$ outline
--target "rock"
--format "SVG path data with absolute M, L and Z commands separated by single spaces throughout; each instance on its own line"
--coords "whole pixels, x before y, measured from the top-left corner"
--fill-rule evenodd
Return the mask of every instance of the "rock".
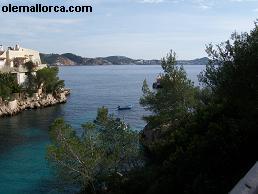
M 7 103 L 1 102 L 0 105 L 0 117 L 7 116 L 12 116 L 24 110 L 28 109 L 43 108 L 49 106 L 56 105 L 54 104 L 64 103 L 67 101 L 67 97 L 70 93 L 70 89 L 62 89 L 55 97 L 51 94 L 43 95 L 35 95 L 31 98 L 26 98 L 20 99 L 20 98 L 9 102 Z
M 8 107 L 10 110 L 14 110 L 17 109 L 18 105 L 17 100 L 13 100 L 15 101 L 11 101 L 8 103 Z

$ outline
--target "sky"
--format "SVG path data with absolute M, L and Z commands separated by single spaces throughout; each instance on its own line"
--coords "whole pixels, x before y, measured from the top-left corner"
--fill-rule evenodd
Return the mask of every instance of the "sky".
M 38 3 L 46 5 L 90 5 L 94 8 L 92 13 L 79 13 L 74 14 L 70 13 L 60 14 L 52 13 L 30 14 L 4 13 L 0 12 L 1 21 L 0 34 L 0 43 L 7 47 L 19 43 L 22 47 L 35 49 L 43 53 L 65 53 L 69 52 L 86 57 L 102 57 L 115 55 L 126 56 L 137 59 L 159 59 L 164 56 L 170 49 L 174 50 L 177 54 L 178 59 L 193 59 L 208 56 L 205 52 L 205 45 L 212 43 L 217 44 L 228 39 L 233 32 L 248 32 L 254 27 L 254 23 L 258 16 L 258 0 L 54 0 L 29 0 L 25 1 L 19 0 L 0 0 L 0 6 L 5 5 L 10 3 L 14 5 L 32 5 Z

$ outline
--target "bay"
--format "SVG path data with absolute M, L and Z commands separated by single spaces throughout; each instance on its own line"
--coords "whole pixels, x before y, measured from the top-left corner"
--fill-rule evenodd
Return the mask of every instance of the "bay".
M 160 66 L 152 65 L 140 66 L 134 65 L 112 66 L 90 66 L 60 67 L 59 77 L 65 80 L 66 86 L 73 91 L 66 104 L 59 105 L 38 110 L 31 110 L 25 111 L 13 117 L 5 118 L 0 118 L 0 193 L 8 194 L 25 193 L 31 193 L 35 194 L 46 193 L 71 193 L 72 191 L 68 188 L 62 189 L 63 185 L 55 177 L 45 158 L 46 147 L 49 143 L 48 129 L 52 122 L 58 117 L 62 117 L 74 127 L 80 133 L 80 125 L 85 122 L 94 119 L 98 108 L 102 106 L 109 108 L 110 113 L 125 120 L 134 130 L 142 130 L 146 123 L 141 118 L 148 113 L 139 104 L 139 99 L 142 94 L 141 89 L 144 78 L 151 86 L 156 77 L 162 70 Z M 203 66 L 184 66 L 190 79 L 198 85 L 197 75 L 206 67 Z M 129 105 L 133 104 L 133 109 L 126 111 L 117 111 L 117 106 Z

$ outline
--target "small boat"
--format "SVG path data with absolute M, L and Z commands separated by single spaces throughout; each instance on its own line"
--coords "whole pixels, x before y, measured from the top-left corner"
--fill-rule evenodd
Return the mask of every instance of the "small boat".
M 129 110 L 133 108 L 133 105 L 128 105 L 126 106 L 122 106 L 124 107 L 118 106 L 117 109 L 120 110 Z

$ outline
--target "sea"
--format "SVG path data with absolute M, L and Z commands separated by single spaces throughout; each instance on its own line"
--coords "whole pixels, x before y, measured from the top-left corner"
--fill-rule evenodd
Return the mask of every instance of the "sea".
M 62 193 L 75 193 L 74 188 L 68 186 L 56 177 L 54 170 L 50 166 L 46 159 L 46 147 L 50 144 L 48 132 L 49 127 L 54 120 L 58 118 L 64 118 L 79 134 L 81 131 L 81 124 L 92 120 L 96 117 L 97 109 L 103 106 L 109 108 L 109 113 L 124 120 L 134 130 L 141 131 L 146 124 L 142 118 L 150 113 L 140 106 L 139 100 L 142 95 L 142 85 L 145 78 L 150 87 L 159 73 L 162 73 L 162 68 L 158 65 L 110 65 L 108 66 L 71 66 L 59 68 L 59 77 L 65 81 L 66 87 L 71 88 L 71 94 L 68 99 L 67 103 L 37 110 L 27 110 L 13 117 L 4 118 L 0 118 L 0 194 L 43 194 L 47 193 L 51 194 Z M 193 81 L 196 86 L 200 85 L 197 76 L 206 66 L 193 65 L 184 66 L 189 78 Z M 133 105 L 132 110 L 119 111 L 116 109 L 119 106 Z

